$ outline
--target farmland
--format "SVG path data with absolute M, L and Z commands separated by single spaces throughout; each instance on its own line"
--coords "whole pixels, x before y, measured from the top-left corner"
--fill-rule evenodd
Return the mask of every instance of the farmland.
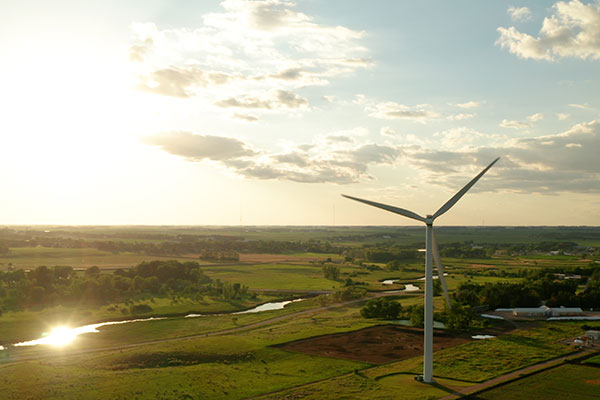
M 468 330 L 438 330 L 433 364 L 437 385 L 425 385 L 412 379 L 422 371 L 422 329 L 407 326 L 423 300 L 423 257 L 415 249 L 423 247 L 423 229 L 384 227 L 318 227 L 314 228 L 258 227 L 8 227 L 0 232 L 0 270 L 2 274 L 0 328 L 0 364 L 3 399 L 39 398 L 218 398 L 398 398 L 398 393 L 409 399 L 441 398 L 529 366 L 575 353 L 568 340 L 581 335 L 586 327 L 599 327 L 599 322 L 493 321 L 475 317 Z M 582 274 L 581 282 L 573 282 L 570 301 L 588 301 L 599 259 L 600 228 L 443 228 L 437 231 L 451 294 L 458 300 L 485 296 L 484 285 L 500 285 L 553 294 L 553 284 L 564 290 L 564 283 L 552 273 Z M 565 364 L 477 394 L 486 399 L 505 398 L 537 388 L 548 393 L 556 389 L 545 376 L 556 382 L 583 382 L 573 398 L 586 399 L 597 379 L 597 355 L 578 365 Z M 83 334 L 64 347 L 47 346 L 11 347 L 15 343 L 36 338 L 55 327 L 152 317 L 161 319 L 101 326 L 98 333 Z M 366 318 L 359 313 L 368 299 L 382 296 L 401 304 L 401 314 L 394 319 Z M 263 303 L 294 299 L 304 299 L 271 311 L 236 314 Z M 444 300 L 438 292 L 434 303 L 438 318 L 443 318 Z M 496 337 L 488 340 L 471 340 L 472 334 L 488 334 Z M 417 291 L 396 291 L 415 284 Z M 383 280 L 397 280 L 397 284 L 383 285 Z M 539 276 L 547 282 L 538 288 Z M 93 293 L 92 302 L 85 293 Z

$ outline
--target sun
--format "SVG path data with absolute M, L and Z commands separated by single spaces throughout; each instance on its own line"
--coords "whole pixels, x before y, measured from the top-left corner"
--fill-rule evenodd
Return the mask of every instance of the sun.
M 54 328 L 44 339 L 44 342 L 50 345 L 57 347 L 62 347 L 67 345 L 71 343 L 75 338 L 77 336 L 73 329 L 63 326 Z

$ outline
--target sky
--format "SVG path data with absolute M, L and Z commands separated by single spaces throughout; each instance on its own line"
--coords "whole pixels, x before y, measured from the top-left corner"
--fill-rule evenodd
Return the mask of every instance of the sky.
M 2 185 L 0 224 L 132 225 L 411 225 L 417 222 L 340 197 L 342 193 L 408 209 L 422 215 L 431 214 L 497 156 L 500 160 L 436 225 L 600 225 L 600 1 L 434 1 L 262 0 L 258 1 L 110 0 L 3 0 L 0 18 L 0 178 Z

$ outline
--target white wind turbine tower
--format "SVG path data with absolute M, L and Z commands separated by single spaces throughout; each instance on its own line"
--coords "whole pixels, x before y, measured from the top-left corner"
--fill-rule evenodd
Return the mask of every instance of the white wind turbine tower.
M 483 170 L 433 214 L 423 217 L 411 211 L 405 209 L 344 195 L 344 197 L 376 207 L 426 223 L 426 253 L 425 286 L 424 327 L 424 362 L 423 381 L 427 383 L 433 383 L 433 280 L 432 261 L 435 261 L 440 280 L 442 284 L 447 304 L 450 308 L 450 302 L 449 297 L 438 250 L 433 233 L 433 224 L 434 220 L 446 212 L 499 160 L 499 158 L 497 158 Z

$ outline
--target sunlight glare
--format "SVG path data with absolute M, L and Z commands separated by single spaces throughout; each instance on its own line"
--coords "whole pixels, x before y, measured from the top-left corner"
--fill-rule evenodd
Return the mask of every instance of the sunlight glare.
M 53 329 L 44 339 L 46 343 L 56 347 L 62 347 L 69 344 L 74 340 L 77 335 L 77 333 L 72 329 L 64 326 L 60 326 Z

